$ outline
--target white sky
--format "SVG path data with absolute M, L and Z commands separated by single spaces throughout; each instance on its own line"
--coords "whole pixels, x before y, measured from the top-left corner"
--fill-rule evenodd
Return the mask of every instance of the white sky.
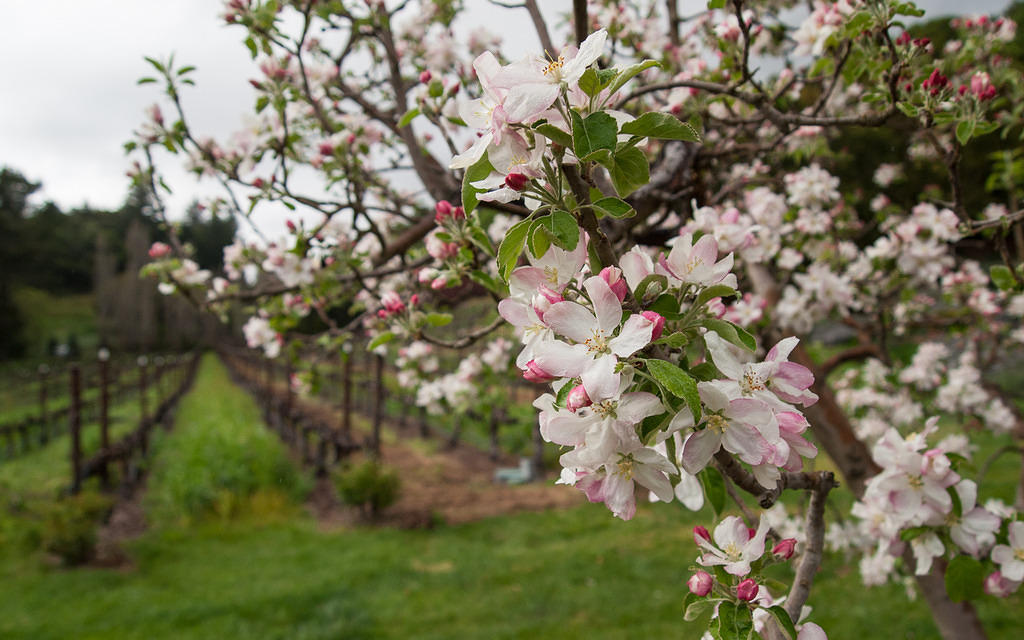
M 43 184 L 43 199 L 50 199 L 66 210 L 86 203 L 98 208 L 116 208 L 122 203 L 130 184 L 124 173 L 129 164 L 120 147 L 143 119 L 143 109 L 159 99 L 158 85 L 136 86 L 136 80 L 150 71 L 142 56 L 164 57 L 173 51 L 179 64 L 194 64 L 197 86 L 183 95 L 196 132 L 221 138 L 240 127 L 242 115 L 250 110 L 253 98 L 247 79 L 257 76 L 243 43 L 244 29 L 223 24 L 220 0 L 1 0 L 0 57 L 3 69 L 3 87 L 0 91 L 0 166 L 8 166 Z M 525 12 L 495 8 L 484 0 L 465 0 L 470 9 L 518 50 L 536 47 L 536 38 Z M 172 215 L 179 214 L 198 192 L 194 180 L 164 165 L 177 193 L 168 203 Z M 923 0 L 919 4 L 933 16 L 964 9 L 964 3 L 953 0 Z M 571 7 L 569 0 L 543 0 L 550 27 L 554 27 L 554 15 Z M 970 10 L 995 12 L 1007 4 L 1007 0 L 979 0 L 970 4 Z M 684 5 L 701 5 L 696 0 L 685 0 Z

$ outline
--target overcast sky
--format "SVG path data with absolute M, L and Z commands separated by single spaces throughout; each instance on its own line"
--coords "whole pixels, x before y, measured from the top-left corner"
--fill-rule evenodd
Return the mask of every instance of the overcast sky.
M 0 58 L 3 62 L 3 87 L 0 91 L 0 166 L 8 166 L 43 184 L 43 195 L 66 210 L 84 204 L 102 208 L 117 208 L 123 201 L 130 184 L 124 174 L 128 164 L 121 147 L 141 120 L 144 108 L 159 98 L 157 85 L 136 86 L 136 80 L 149 72 L 143 56 L 163 57 L 173 51 L 179 63 L 196 65 L 196 88 L 185 93 L 186 108 L 198 132 L 222 137 L 238 128 L 242 115 L 252 107 L 252 93 L 246 80 L 257 76 L 242 41 L 245 30 L 226 26 L 218 16 L 222 3 L 218 0 L 2 0 L 3 17 L 0 21 Z M 489 27 L 511 40 L 514 34 L 525 34 L 515 44 L 527 50 L 537 42 L 524 12 L 496 9 L 485 0 L 465 0 L 482 19 L 491 18 Z M 934 15 L 963 10 L 997 12 L 1008 0 L 977 0 L 969 4 L 954 0 L 923 0 L 918 4 Z M 182 173 L 169 172 L 178 194 L 170 203 L 172 215 L 181 211 L 194 194 L 194 183 Z M 553 13 L 572 4 L 567 0 L 546 0 L 540 4 Z M 500 18 L 500 29 L 493 26 L 493 18 Z

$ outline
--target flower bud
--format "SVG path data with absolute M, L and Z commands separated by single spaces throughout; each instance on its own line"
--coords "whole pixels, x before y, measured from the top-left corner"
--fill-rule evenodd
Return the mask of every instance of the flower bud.
M 515 191 L 522 191 L 529 181 L 528 177 L 521 173 L 509 173 L 505 179 L 505 185 L 509 188 Z
M 381 305 L 390 313 L 399 313 L 405 310 L 405 305 L 398 294 L 393 291 L 385 292 L 381 297 Z
M 794 555 L 796 543 L 795 538 L 789 538 L 780 541 L 773 547 L 772 552 L 776 557 L 786 560 L 790 559 Z
M 702 541 L 707 542 L 711 541 L 710 535 L 708 531 L 705 527 L 699 525 L 694 527 L 693 532 L 695 543 L 699 546 Z
M 997 597 L 1004 598 L 1014 593 L 1021 583 L 1016 581 L 1012 581 L 1004 577 L 999 570 L 996 570 L 985 579 L 984 584 L 984 591 L 990 595 Z
M 457 221 L 464 220 L 466 217 L 464 208 L 461 206 L 457 206 L 452 209 L 451 215 L 453 219 Z
M 295 223 L 291 220 L 286 220 L 286 226 L 290 232 L 294 233 L 295 232 L 297 227 L 296 227 Z
M 702 597 L 709 594 L 713 585 L 713 579 L 711 575 L 704 571 L 698 571 L 690 577 L 687 583 L 689 590 L 694 594 Z
M 656 312 L 648 310 L 641 313 L 642 316 L 653 323 L 652 335 L 651 340 L 656 340 L 661 337 L 665 324 L 665 318 Z
M 420 73 L 419 78 L 419 82 L 426 84 L 430 82 L 432 78 L 432 74 L 429 70 L 425 70 Z
M 452 214 L 452 205 L 447 201 L 440 201 L 435 204 L 435 222 L 441 224 Z
M 544 370 L 537 364 L 535 360 L 530 360 L 526 366 L 526 371 L 523 372 L 523 378 L 530 382 L 543 383 L 550 382 L 556 378 Z
M 590 406 L 592 402 L 583 385 L 579 384 L 571 389 L 567 397 L 566 403 L 567 409 L 574 412 L 583 407 Z
M 753 579 L 749 578 L 740 582 L 737 586 L 737 597 L 741 600 L 749 602 L 756 598 L 759 590 L 759 586 Z
M 168 256 L 171 252 L 171 247 L 163 242 L 154 242 L 151 246 L 148 253 L 149 256 L 154 259 L 160 259 Z
M 628 290 L 627 282 L 623 279 L 621 270 L 617 267 L 605 267 L 599 274 L 602 279 L 608 284 L 620 303 L 624 300 Z

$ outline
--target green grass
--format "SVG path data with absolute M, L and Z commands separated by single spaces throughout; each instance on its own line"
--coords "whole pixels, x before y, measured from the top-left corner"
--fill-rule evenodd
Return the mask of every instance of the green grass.
M 235 491 L 239 485 L 216 485 L 201 467 L 209 446 L 225 478 L 235 478 L 245 467 L 261 480 L 247 480 L 250 508 L 224 511 L 205 507 L 190 519 L 155 517 L 155 525 L 141 538 L 126 545 L 135 563 L 131 569 L 55 570 L 34 554 L 0 554 L 0 638 L 186 639 L 191 638 L 332 639 L 553 638 L 699 638 L 699 626 L 682 621 L 681 604 L 696 554 L 691 535 L 692 525 L 712 523 L 710 512 L 693 514 L 673 505 L 641 505 L 634 521 L 620 522 L 597 504 L 567 510 L 522 514 L 426 531 L 362 528 L 326 532 L 296 506 L 302 477 L 286 459 L 278 473 L 293 474 L 301 480 L 280 482 L 264 472 L 285 454 L 262 424 L 252 400 L 229 382 L 220 364 L 206 357 L 195 388 L 182 402 L 174 431 L 160 438 L 149 484 L 151 513 L 191 504 L 178 489 L 189 484 Z M 923 601 L 908 602 L 901 585 L 864 589 L 858 574 L 842 557 L 829 555 L 812 592 L 813 619 L 823 625 L 832 640 L 938 637 Z M 1024 624 L 1024 595 L 1004 602 L 985 597 L 979 606 L 993 638 L 1010 637 Z M 251 498 L 277 489 L 292 509 L 256 508 Z M 994 467 L 999 482 L 1014 475 Z
M 45 356 L 48 343 L 51 338 L 55 339 L 58 343 L 67 341 L 74 334 L 82 354 L 94 354 L 98 344 L 93 294 L 56 295 L 46 291 L 29 287 L 21 287 L 14 291 L 14 300 L 24 319 L 24 335 L 27 345 L 27 356 L 35 360 Z
M 300 499 L 308 487 L 308 480 L 298 472 L 276 435 L 262 425 L 259 411 L 253 399 L 231 381 L 224 366 L 211 354 L 204 356 L 193 390 L 181 402 L 176 417 L 174 430 L 154 444 L 157 451 L 148 485 L 147 506 L 154 519 L 161 522 L 202 517 L 211 514 L 228 515 L 252 507 L 253 499 L 264 508 Z

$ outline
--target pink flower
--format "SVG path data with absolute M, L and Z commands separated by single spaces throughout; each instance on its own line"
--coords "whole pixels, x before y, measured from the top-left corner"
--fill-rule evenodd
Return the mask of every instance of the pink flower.
M 623 302 L 628 291 L 628 287 L 626 282 L 623 278 L 622 271 L 616 267 L 611 266 L 603 268 L 598 275 L 604 280 L 620 302 Z
M 704 571 L 698 571 L 691 576 L 687 582 L 689 590 L 696 595 L 702 597 L 708 595 L 712 588 L 714 582 L 712 576 L 708 573 Z
M 567 396 L 566 405 L 567 410 L 574 412 L 581 408 L 589 406 L 593 403 L 582 384 L 579 384 L 572 388 Z
M 649 320 L 653 323 L 653 327 L 651 340 L 654 341 L 661 337 L 664 327 L 666 321 L 665 318 L 656 312 L 648 310 L 641 313 L 641 316 Z
M 730 252 L 723 260 L 718 261 L 718 244 L 713 235 L 703 235 L 696 243 L 692 243 L 692 234 L 688 233 L 677 238 L 668 256 L 662 256 L 659 265 L 671 275 L 685 284 L 693 284 L 701 286 L 708 286 L 721 283 L 735 288 L 737 284 L 735 275 L 730 273 L 733 266 L 733 256 Z
M 770 528 L 766 518 L 761 519 L 758 529 L 752 535 L 742 520 L 736 516 L 728 516 L 714 530 L 714 545 L 709 540 L 697 538 L 698 545 L 704 552 L 697 562 L 704 566 L 724 565 L 725 572 L 738 576 L 746 576 L 751 570 L 751 563 L 764 555 L 765 536 Z M 750 599 L 757 595 L 754 590 Z
M 523 378 L 531 382 L 540 383 L 547 383 L 555 380 L 557 376 L 552 375 L 544 370 L 541 366 L 537 364 L 536 360 L 530 360 L 526 365 L 526 369 L 523 374 Z

